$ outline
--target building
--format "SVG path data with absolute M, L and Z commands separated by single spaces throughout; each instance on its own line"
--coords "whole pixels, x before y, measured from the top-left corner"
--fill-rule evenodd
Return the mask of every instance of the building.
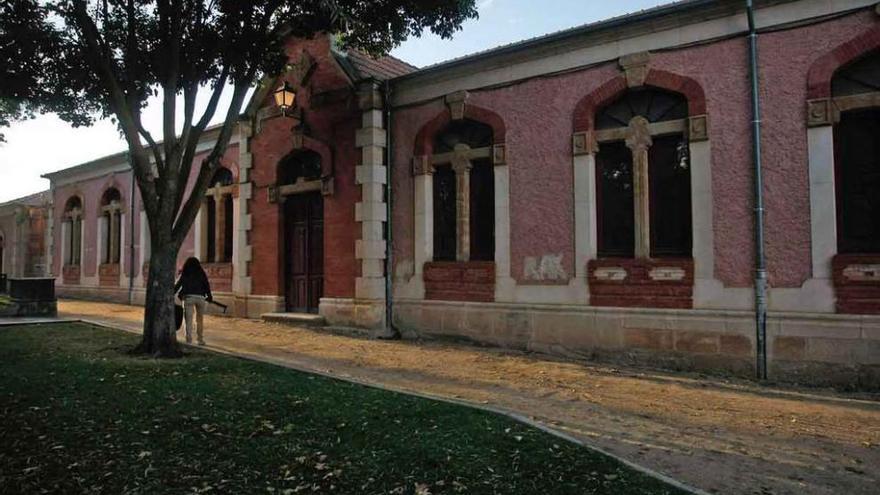
M 50 190 L 42 192 L 0 204 L 0 279 L 14 278 L 41 277 L 48 273 L 45 244 L 46 238 L 46 221 L 51 195 Z M 5 289 L 5 284 L 0 281 L 0 293 Z
M 289 41 L 292 70 L 277 80 L 266 82 L 252 100 L 181 256 L 200 255 L 220 296 L 234 305 L 236 314 L 253 318 L 269 312 L 318 312 L 334 325 L 384 329 L 388 315 L 404 335 L 456 337 L 484 343 L 577 356 L 610 357 L 679 368 L 724 370 L 751 375 L 756 355 L 754 312 L 755 231 L 747 18 L 743 1 L 685 1 L 517 43 L 419 70 L 389 56 L 377 60 L 335 47 L 329 37 Z M 771 377 L 875 386 L 880 382 L 880 149 L 880 6 L 869 0 L 768 0 L 757 2 L 767 260 L 769 275 L 769 353 Z M 54 208 L 50 223 L 54 271 L 61 295 L 136 299 L 143 291 L 148 236 L 123 154 L 51 174 Z M 282 114 L 268 91 L 286 82 L 296 90 L 296 110 Z

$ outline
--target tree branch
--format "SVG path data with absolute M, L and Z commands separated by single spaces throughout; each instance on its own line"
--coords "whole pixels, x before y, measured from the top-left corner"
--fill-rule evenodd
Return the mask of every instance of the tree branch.
M 137 120 L 128 105 L 126 95 L 122 88 L 116 75 L 117 68 L 105 49 L 96 26 L 88 13 L 85 0 L 73 0 L 73 7 L 74 18 L 89 52 L 95 55 L 90 60 L 99 79 L 103 82 L 108 98 L 110 106 L 118 117 L 120 127 L 128 143 L 131 156 L 132 168 L 138 180 L 145 208 L 150 212 L 158 209 L 159 199 L 152 178 L 152 171 L 145 151 L 140 141 Z

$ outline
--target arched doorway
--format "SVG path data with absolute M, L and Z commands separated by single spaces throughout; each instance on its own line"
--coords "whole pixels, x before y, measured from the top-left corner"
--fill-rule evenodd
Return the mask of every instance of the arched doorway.
M 282 210 L 282 264 L 284 281 L 286 310 L 290 312 L 317 313 L 320 299 L 323 294 L 323 256 L 324 246 L 323 225 L 324 221 L 323 200 L 321 193 L 321 158 L 318 153 L 308 150 L 301 150 L 285 158 L 279 165 L 277 188 Z

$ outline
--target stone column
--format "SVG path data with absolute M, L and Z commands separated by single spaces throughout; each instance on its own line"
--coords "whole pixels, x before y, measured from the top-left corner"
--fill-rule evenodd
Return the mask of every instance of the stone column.
M 647 119 L 638 115 L 630 121 L 626 139 L 626 146 L 632 151 L 633 159 L 633 185 L 634 207 L 635 241 L 635 258 L 650 258 L 650 212 L 649 189 L 649 168 L 648 151 L 653 142 L 649 132 Z
M 361 226 L 361 239 L 356 242 L 355 250 L 356 258 L 361 262 L 361 275 L 355 282 L 356 314 L 355 318 L 358 325 L 370 328 L 378 328 L 384 326 L 385 273 L 386 250 L 383 223 L 387 221 L 387 216 L 385 192 L 387 167 L 385 162 L 386 132 L 384 125 L 382 96 L 378 87 L 373 84 L 367 84 L 359 89 L 359 106 L 362 111 L 362 125 L 356 135 L 356 145 L 361 151 L 361 163 L 356 168 L 356 182 L 361 188 L 361 201 L 355 206 L 355 219 Z
M 225 242 L 225 211 L 224 196 L 220 186 L 216 186 L 213 196 L 214 198 L 215 219 L 214 240 L 214 262 L 219 263 L 225 260 L 224 252 Z
M 456 176 L 456 226 L 457 242 L 456 257 L 458 262 L 466 262 L 470 260 L 470 173 L 472 164 L 468 156 L 469 146 L 459 143 L 455 148 L 452 166 Z

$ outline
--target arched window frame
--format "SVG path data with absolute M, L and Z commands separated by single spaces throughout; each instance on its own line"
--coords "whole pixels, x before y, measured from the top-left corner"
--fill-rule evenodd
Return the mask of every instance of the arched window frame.
M 215 171 L 211 179 L 202 204 L 200 234 L 201 240 L 199 257 L 207 264 L 232 262 L 234 242 L 234 200 L 238 190 L 232 170 L 222 166 Z
M 660 213 L 653 205 L 652 184 L 655 180 L 658 167 L 651 167 L 652 153 L 656 141 L 663 138 L 680 136 L 681 141 L 677 147 L 677 153 L 684 153 L 678 160 L 687 160 L 686 168 L 690 168 L 688 137 L 689 133 L 688 104 L 685 96 L 658 88 L 646 86 L 627 90 L 596 112 L 595 122 L 598 127 L 594 134 L 597 162 L 601 162 L 603 145 L 623 144 L 630 151 L 633 194 L 633 253 L 603 251 L 601 234 L 602 228 L 601 213 L 597 213 L 598 255 L 629 257 L 642 259 L 663 257 L 665 253 L 660 252 L 655 245 L 656 237 L 652 232 L 652 225 Z M 687 217 L 681 220 L 687 224 L 691 237 L 678 255 L 688 258 L 692 256 L 693 241 L 692 236 L 692 219 L 688 210 Z M 596 171 L 597 194 L 601 196 L 600 168 L 597 164 Z M 689 176 L 684 192 L 690 200 L 690 180 Z M 601 212 L 603 205 L 601 199 L 597 197 L 597 211 Z
M 495 253 L 494 210 L 494 168 L 493 157 L 494 137 L 492 128 L 487 124 L 471 119 L 459 119 L 451 122 L 434 136 L 434 154 L 430 156 L 430 173 L 434 175 L 432 187 L 434 220 L 433 247 L 434 261 L 493 261 Z M 444 212 L 454 209 L 454 229 L 444 224 Z M 453 193 L 444 199 L 438 194 L 445 185 L 448 189 L 449 183 L 453 183 Z M 483 192 L 484 196 L 478 199 L 472 195 L 476 193 L 475 187 Z M 478 229 L 477 224 L 482 224 L 483 230 L 490 224 L 490 233 Z M 493 221 L 485 222 L 485 215 L 491 215 Z M 444 238 L 451 234 L 454 242 Z M 452 205 L 445 204 L 448 200 Z
M 101 225 L 99 229 L 99 244 L 101 251 L 99 263 L 105 265 L 118 265 L 121 259 L 122 241 L 122 226 L 123 204 L 121 192 L 115 187 L 111 186 L 105 190 L 102 196 L 99 214 Z
M 82 260 L 83 208 L 82 199 L 78 196 L 71 196 L 65 204 L 65 208 L 62 216 L 64 233 L 63 240 L 64 255 L 63 262 L 65 267 L 80 267 Z
M 852 208 L 850 188 L 854 185 L 864 187 L 866 181 L 849 177 L 850 172 L 844 169 L 848 164 L 844 164 L 844 157 L 849 148 L 844 141 L 853 137 L 841 135 L 848 130 L 860 129 L 865 126 L 849 121 L 852 119 L 865 118 L 866 114 L 880 112 L 880 48 L 876 48 L 835 70 L 831 78 L 831 98 L 827 101 L 833 129 L 834 150 L 835 206 L 837 225 L 837 252 L 841 254 L 856 255 L 880 255 L 880 239 L 856 239 L 848 229 L 849 221 L 856 217 L 861 221 L 869 221 L 877 214 L 853 213 L 848 211 Z M 858 74 L 854 72 L 867 67 L 868 74 Z M 866 81 L 866 77 L 876 76 L 877 80 Z M 860 79 L 860 84 L 854 85 L 850 83 Z

